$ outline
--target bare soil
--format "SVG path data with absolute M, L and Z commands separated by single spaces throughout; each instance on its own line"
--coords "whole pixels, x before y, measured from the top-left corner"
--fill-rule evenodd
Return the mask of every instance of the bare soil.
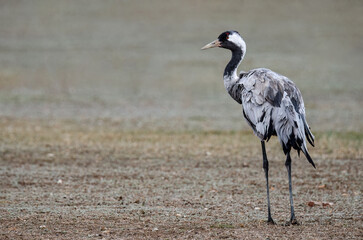
M 362 134 L 317 134 L 317 147 L 310 151 L 318 166 L 314 170 L 302 155 L 300 159 L 293 154 L 293 189 L 297 218 L 300 224 L 296 226 L 283 226 L 289 217 L 288 187 L 284 159 L 278 142 L 274 139 L 269 142 L 267 150 L 270 161 L 270 188 L 273 217 L 278 225 L 267 225 L 265 184 L 259 142 L 251 132 L 197 132 L 130 132 L 120 131 L 110 123 L 97 124 L 53 121 L 46 122 L 27 120 L 3 119 L 1 123 L 0 188 L 0 239 L 244 239 L 361 239 L 363 235 L 362 198 Z M 311 201 L 328 203 L 332 206 L 308 205 Z

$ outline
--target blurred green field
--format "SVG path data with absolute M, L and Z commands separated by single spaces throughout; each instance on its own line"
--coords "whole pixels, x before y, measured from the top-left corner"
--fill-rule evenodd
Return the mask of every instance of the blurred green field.
M 109 119 L 120 122 L 120 129 L 164 129 L 247 130 L 247 126 L 242 119 L 241 108 L 226 94 L 222 80 L 222 74 L 230 53 L 221 49 L 205 52 L 200 51 L 200 47 L 214 39 L 223 31 L 230 29 L 239 30 L 247 43 L 247 55 L 240 69 L 247 70 L 260 67 L 266 67 L 285 75 L 296 82 L 303 94 L 306 104 L 308 121 L 314 131 L 362 131 L 363 81 L 361 75 L 361 67 L 363 60 L 363 33 L 358 26 L 363 25 L 362 1 L 272 1 L 268 3 L 260 1 L 208 1 L 158 1 L 2 1 L 0 11 L 0 105 L 0 116 L 19 118 L 98 120 Z

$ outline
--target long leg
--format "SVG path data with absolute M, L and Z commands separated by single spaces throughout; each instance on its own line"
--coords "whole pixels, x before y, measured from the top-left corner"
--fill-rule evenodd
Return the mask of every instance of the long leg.
M 268 218 L 267 222 L 270 223 L 275 224 L 271 216 L 270 202 L 269 193 L 269 186 L 268 175 L 269 165 L 265 148 L 265 142 L 263 141 L 261 141 L 262 150 L 263 158 L 263 166 L 265 174 L 266 182 L 267 194 L 268 212 Z
M 291 211 L 291 218 L 289 223 L 294 224 L 298 224 L 298 223 L 295 217 L 293 201 L 292 190 L 291 172 L 291 159 L 289 151 L 286 155 L 287 156 L 286 160 L 285 165 L 287 169 L 288 174 L 289 186 L 290 201 Z

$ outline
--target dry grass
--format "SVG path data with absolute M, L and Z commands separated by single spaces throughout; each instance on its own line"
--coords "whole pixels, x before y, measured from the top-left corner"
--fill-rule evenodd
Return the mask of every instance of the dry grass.
M 84 146 L 92 148 L 127 150 L 138 151 L 134 154 L 150 154 L 157 157 L 165 151 L 170 151 L 173 149 L 177 149 L 188 156 L 194 156 L 204 152 L 214 153 L 221 157 L 226 155 L 240 157 L 250 157 L 256 155 L 260 150 L 259 140 L 249 131 L 199 131 L 195 130 L 191 131 L 161 131 L 143 130 L 127 131 L 118 129 L 118 123 L 114 121 L 85 122 L 53 120 L 49 121 L 43 120 L 37 120 L 15 119 L 3 118 L 0 122 L 0 137 L 3 147 L 7 146 L 36 147 L 47 145 L 59 145 L 74 148 L 77 146 Z M 358 132 L 331 132 L 321 132 L 315 133 L 316 141 L 316 148 L 310 147 L 312 156 L 319 159 L 350 159 L 363 160 L 363 134 Z M 272 155 L 278 155 L 281 151 L 279 144 L 276 140 L 271 140 L 269 150 L 272 151 Z

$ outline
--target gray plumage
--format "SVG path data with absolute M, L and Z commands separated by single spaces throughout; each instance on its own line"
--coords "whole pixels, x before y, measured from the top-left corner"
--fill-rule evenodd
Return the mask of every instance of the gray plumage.
M 268 181 L 268 164 L 267 155 L 265 149 L 265 141 L 269 140 L 271 136 L 276 135 L 281 143 L 284 152 L 286 156 L 285 164 L 288 171 L 291 212 L 291 216 L 290 223 L 297 223 L 295 218 L 292 195 L 291 172 L 291 159 L 290 154 L 291 148 L 297 149 L 298 153 L 303 152 L 309 162 L 315 167 L 315 165 L 308 152 L 306 144 L 306 140 L 314 147 L 314 137 L 310 130 L 306 120 L 304 103 L 301 93 L 294 83 L 286 77 L 265 68 L 260 68 L 241 73 L 237 76 L 237 68 L 244 58 L 246 51 L 246 44 L 237 31 L 228 31 L 221 34 L 218 39 L 206 45 L 202 49 L 217 47 L 221 47 L 231 50 L 232 56 L 224 71 L 224 84 L 227 91 L 234 100 L 242 105 L 242 110 L 244 117 L 256 136 L 260 139 L 262 147 L 263 159 L 263 167 L 265 171 L 268 206 L 268 222 L 273 223 L 270 210 L 269 190 Z
M 305 109 L 303 100 L 300 91 L 291 80 L 268 69 L 263 68 L 259 68 L 240 74 L 240 78 L 230 89 L 229 93 L 237 102 L 242 103 L 244 116 L 250 126 L 253 130 L 255 135 L 262 140 L 268 140 L 273 135 L 277 135 L 280 141 L 285 153 L 292 147 L 298 151 L 302 150 L 305 155 L 307 155 L 306 138 L 313 146 L 314 137 L 309 128 L 305 119 Z

